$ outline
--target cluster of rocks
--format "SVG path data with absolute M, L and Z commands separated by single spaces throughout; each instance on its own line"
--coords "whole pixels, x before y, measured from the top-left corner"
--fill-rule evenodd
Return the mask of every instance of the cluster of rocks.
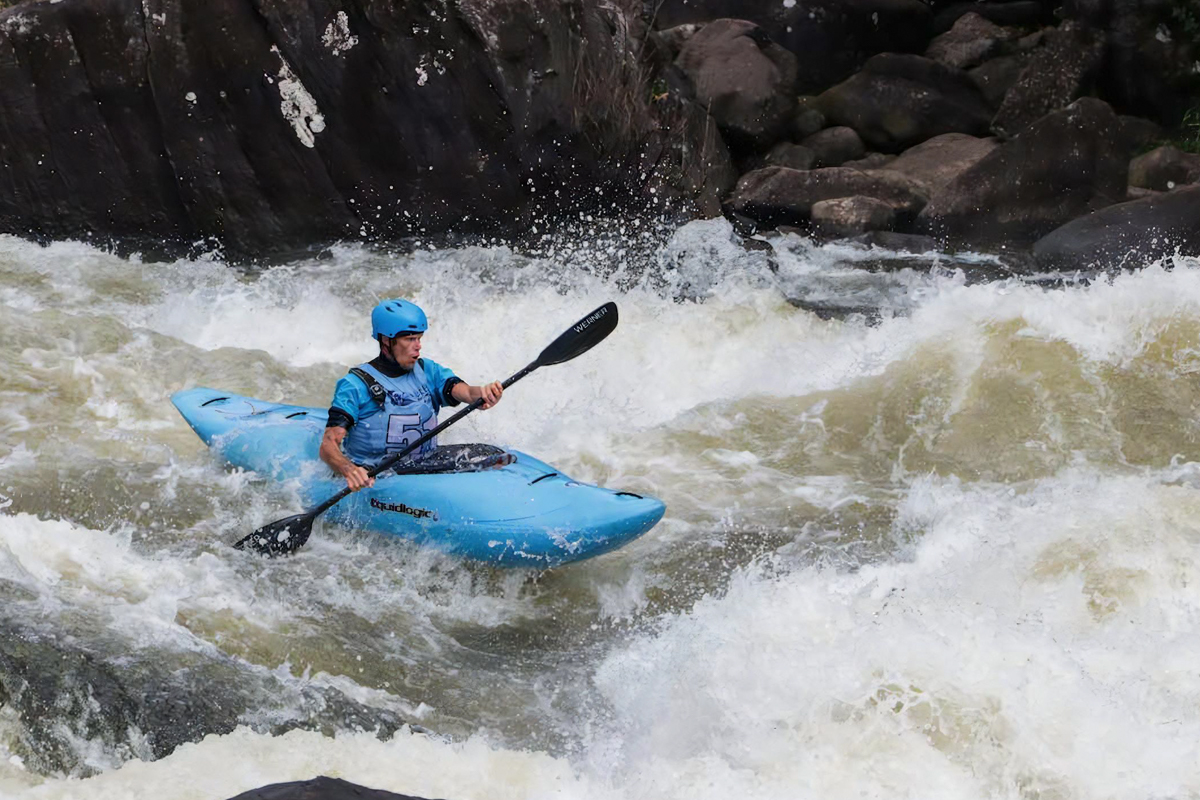
M 1100 2 L 1063 7 L 1029 0 L 966 2 L 940 7 L 919 2 L 848 2 L 847 7 L 869 12 L 877 24 L 847 49 L 864 55 L 888 28 L 895 36 L 883 40 L 915 51 L 872 53 L 846 77 L 822 87 L 813 76 L 829 76 L 828 47 L 811 46 L 821 35 L 820 8 L 799 3 L 749 19 L 707 17 L 741 4 L 682 0 L 670 5 L 671 28 L 658 32 L 673 87 L 709 110 L 724 139 L 734 174 L 721 207 L 744 231 L 794 225 L 819 236 L 849 237 L 881 231 L 934 236 L 946 247 L 1031 249 L 1038 267 L 1061 269 L 1118 263 L 1128 253 L 1144 260 L 1176 251 L 1200 253 L 1200 157 L 1156 142 L 1165 136 L 1158 120 L 1178 121 L 1200 97 L 1196 78 L 1165 63 L 1200 56 L 1200 44 L 1186 43 L 1170 48 L 1172 29 L 1142 8 L 1131 18 Z M 1143 69 L 1139 86 L 1105 77 L 1134 65 Z M 1144 45 L 1148 25 L 1162 53 L 1127 53 Z M 845 21 L 840 19 L 826 37 L 846 44 Z M 806 28 L 806 50 L 784 47 Z
M 1066 269 L 1113 265 L 1132 255 L 1138 262 L 1176 252 L 1200 253 L 1200 157 L 1163 144 L 1162 121 L 1177 124 L 1192 106 L 1200 114 L 1200 43 L 1160 4 L 992 2 L 941 4 L 857 1 L 845 3 L 838 18 L 819 3 L 791 3 L 742 18 L 708 18 L 753 4 L 680 0 L 666 5 L 670 27 L 655 33 L 672 90 L 698 102 L 714 118 L 729 153 L 722 210 L 745 231 L 796 225 L 817 236 L 853 237 L 879 230 L 935 237 L 942 246 L 1032 252 L 1037 268 Z M 819 80 L 840 77 L 829 55 L 838 45 L 864 61 L 840 66 L 851 73 L 824 86 Z M 1195 117 L 1190 135 L 1200 146 L 1200 119 Z M 911 52 L 870 52 L 880 47 L 907 47 Z M 846 22 L 858 11 L 859 27 Z
M 943 247 L 1031 248 L 1041 265 L 1055 268 L 1199 246 L 1196 156 L 1153 145 L 1200 109 L 1200 13 L 1195 0 L 449 0 L 401 4 L 386 0 L 302 0 L 284 5 L 235 0 L 27 0 L 0 10 L 0 231 L 45 239 L 79 237 L 132 242 L 135 246 L 220 245 L 231 256 L 262 257 L 344 239 L 386 240 L 456 234 L 521 234 L 556 216 L 669 209 L 699 216 L 727 215 L 746 230 L 793 225 L 826 237 L 878 231 L 936 236 Z

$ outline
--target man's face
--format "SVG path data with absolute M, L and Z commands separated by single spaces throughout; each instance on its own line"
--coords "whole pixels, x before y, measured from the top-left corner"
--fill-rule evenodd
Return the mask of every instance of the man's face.
M 411 369 L 420 355 L 422 334 L 400 335 L 390 340 L 385 339 L 385 347 L 389 348 L 390 355 L 395 362 L 404 369 Z

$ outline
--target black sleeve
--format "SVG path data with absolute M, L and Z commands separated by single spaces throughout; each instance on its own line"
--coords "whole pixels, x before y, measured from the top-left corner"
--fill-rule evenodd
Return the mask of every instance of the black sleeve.
M 328 414 L 328 418 L 326 427 L 341 427 L 349 430 L 355 423 L 354 419 L 346 412 L 339 408 L 335 407 L 330 407 Z
M 452 389 L 456 384 L 465 383 L 462 379 L 456 376 L 447 379 L 442 389 L 443 405 L 447 407 L 451 407 L 459 405 L 459 401 L 452 396 Z

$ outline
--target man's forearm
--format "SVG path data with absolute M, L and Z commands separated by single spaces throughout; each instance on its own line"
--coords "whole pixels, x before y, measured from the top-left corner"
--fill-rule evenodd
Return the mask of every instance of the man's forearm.
M 471 403 L 480 399 L 485 400 L 481 408 L 488 408 L 498 402 L 503 392 L 502 386 L 498 381 L 482 386 L 475 386 L 464 383 L 456 383 L 451 390 L 451 395 L 461 403 Z
M 344 429 L 334 428 L 327 428 L 319 449 L 319 457 L 337 473 L 344 475 L 348 469 L 352 469 L 355 465 L 343 453 L 340 446 L 345 434 Z M 340 436 L 334 431 L 342 431 Z

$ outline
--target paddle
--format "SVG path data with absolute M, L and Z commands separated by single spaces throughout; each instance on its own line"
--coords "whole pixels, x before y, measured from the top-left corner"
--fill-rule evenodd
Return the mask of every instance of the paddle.
M 607 337 L 616 327 L 618 319 L 617 306 L 612 302 L 608 302 L 577 322 L 545 348 L 536 360 L 501 383 L 505 389 L 538 368 L 563 363 L 573 359 L 590 349 Z M 249 547 L 264 555 L 273 556 L 290 554 L 303 546 L 311 534 L 312 524 L 319 515 L 352 492 L 347 487 L 321 504 L 304 513 L 276 521 L 262 527 L 238 541 L 234 546 L 238 549 Z M 366 473 L 370 478 L 391 467 L 426 442 L 482 405 L 482 398 L 473 402 L 400 451 L 390 455 Z

